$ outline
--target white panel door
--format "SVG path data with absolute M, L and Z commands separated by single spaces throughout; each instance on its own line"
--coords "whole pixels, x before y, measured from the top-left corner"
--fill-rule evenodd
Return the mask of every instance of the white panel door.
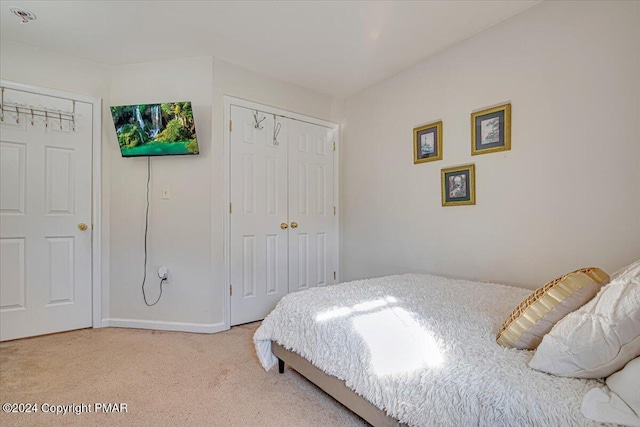
M 288 239 L 287 229 L 282 227 L 287 226 L 287 152 L 286 143 L 273 143 L 274 116 L 258 112 L 257 119 L 260 124 L 256 126 L 255 111 L 240 107 L 231 106 L 231 117 L 233 128 L 230 135 L 230 182 L 231 190 L 230 239 L 231 321 L 231 325 L 241 324 L 264 318 L 288 291 Z M 283 130 L 277 139 L 283 140 Z
M 6 110 L 0 126 L 0 341 L 81 328 L 91 326 L 91 226 L 92 104 L 75 102 L 76 115 L 75 132 L 69 122 L 57 120 L 54 113 L 47 119 L 21 114 L 16 120 L 16 114 Z M 53 110 L 71 111 L 73 101 L 5 89 L 3 101 Z M 82 223 L 87 224 L 87 230 L 83 231 L 77 226 Z
M 336 236 L 334 222 L 334 171 L 333 130 L 325 127 L 231 105 L 232 130 L 230 134 L 230 188 L 232 211 L 230 215 L 230 278 L 232 289 L 230 309 L 231 326 L 263 319 L 271 311 L 282 297 L 289 292 L 335 283 L 336 257 Z
M 289 219 L 291 227 L 289 233 L 289 292 L 335 283 L 334 272 L 336 270 L 334 216 L 334 171 L 333 130 L 325 127 L 291 119 L 283 119 L 283 127 L 287 128 L 289 151 Z

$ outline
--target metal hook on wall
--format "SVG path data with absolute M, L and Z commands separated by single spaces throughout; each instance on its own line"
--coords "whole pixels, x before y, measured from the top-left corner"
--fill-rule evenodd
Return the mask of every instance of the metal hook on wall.
M 4 106 L 3 102 L 4 98 L 4 87 L 3 87 L 1 88 L 0 89 L 0 122 L 3 122 L 4 120 Z
M 259 113 L 257 110 L 253 113 L 254 121 L 254 127 L 259 130 L 262 130 L 264 127 L 260 124 L 267 118 L 265 117 L 264 117 L 260 119 L 259 117 Z
M 71 124 L 71 130 L 75 132 L 75 101 L 76 100 L 72 101 L 72 107 Z
M 277 123 L 275 114 L 274 116 L 274 126 L 273 145 L 278 147 L 279 143 L 277 139 L 277 138 L 281 129 L 281 123 Z
M 13 116 L 16 124 L 21 124 L 21 115 L 23 115 L 22 119 L 27 123 L 31 123 L 32 127 L 36 125 L 36 121 L 35 117 L 43 117 L 47 128 L 49 124 L 49 119 L 58 120 L 60 131 L 64 130 L 63 121 L 69 121 L 69 129 L 75 131 L 75 101 L 72 100 L 73 108 L 71 112 L 59 110 L 53 110 L 49 111 L 46 107 L 44 108 L 35 107 L 32 105 L 24 105 L 12 102 L 8 103 L 4 103 L 4 97 L 5 87 L 0 86 L 0 122 L 4 122 L 5 115 Z

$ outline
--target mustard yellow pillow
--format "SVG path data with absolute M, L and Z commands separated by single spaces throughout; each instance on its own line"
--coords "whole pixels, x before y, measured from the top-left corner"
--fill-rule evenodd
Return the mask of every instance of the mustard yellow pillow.
M 535 291 L 514 309 L 498 333 L 497 342 L 506 347 L 521 349 L 535 349 L 540 343 L 544 335 L 549 332 L 556 323 L 568 314 L 581 307 L 595 296 L 603 285 L 608 284 L 609 276 L 599 268 L 591 267 L 574 271 L 551 281 Z

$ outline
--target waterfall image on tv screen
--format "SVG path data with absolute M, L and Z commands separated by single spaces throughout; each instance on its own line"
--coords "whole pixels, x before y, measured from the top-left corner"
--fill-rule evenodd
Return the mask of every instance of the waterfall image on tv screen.
M 126 157 L 145 156 L 178 155 L 199 154 L 191 102 L 175 102 L 173 103 L 147 104 L 116 106 L 111 106 L 111 111 L 122 156 Z

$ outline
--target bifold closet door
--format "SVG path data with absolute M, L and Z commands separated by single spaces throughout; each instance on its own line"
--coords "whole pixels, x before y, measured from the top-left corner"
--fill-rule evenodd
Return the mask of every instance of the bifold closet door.
M 328 128 L 296 120 L 283 119 L 283 128 L 286 122 L 289 150 L 289 221 L 290 225 L 289 238 L 289 292 L 317 286 L 322 286 L 334 283 L 336 266 L 335 251 L 334 207 L 334 171 L 333 130 Z
M 230 254 L 231 326 L 263 319 L 288 292 L 335 283 L 336 257 L 336 242 L 334 222 L 334 172 L 333 129 L 240 107 L 231 106 L 230 153 L 230 192 L 231 196 L 230 233 Z
M 274 143 L 274 116 L 235 106 L 231 106 L 232 129 L 230 133 L 230 179 L 231 193 L 230 235 L 231 325 L 246 323 L 264 318 L 288 291 L 288 258 L 287 165 L 287 147 L 283 129 L 278 138 L 284 142 Z

